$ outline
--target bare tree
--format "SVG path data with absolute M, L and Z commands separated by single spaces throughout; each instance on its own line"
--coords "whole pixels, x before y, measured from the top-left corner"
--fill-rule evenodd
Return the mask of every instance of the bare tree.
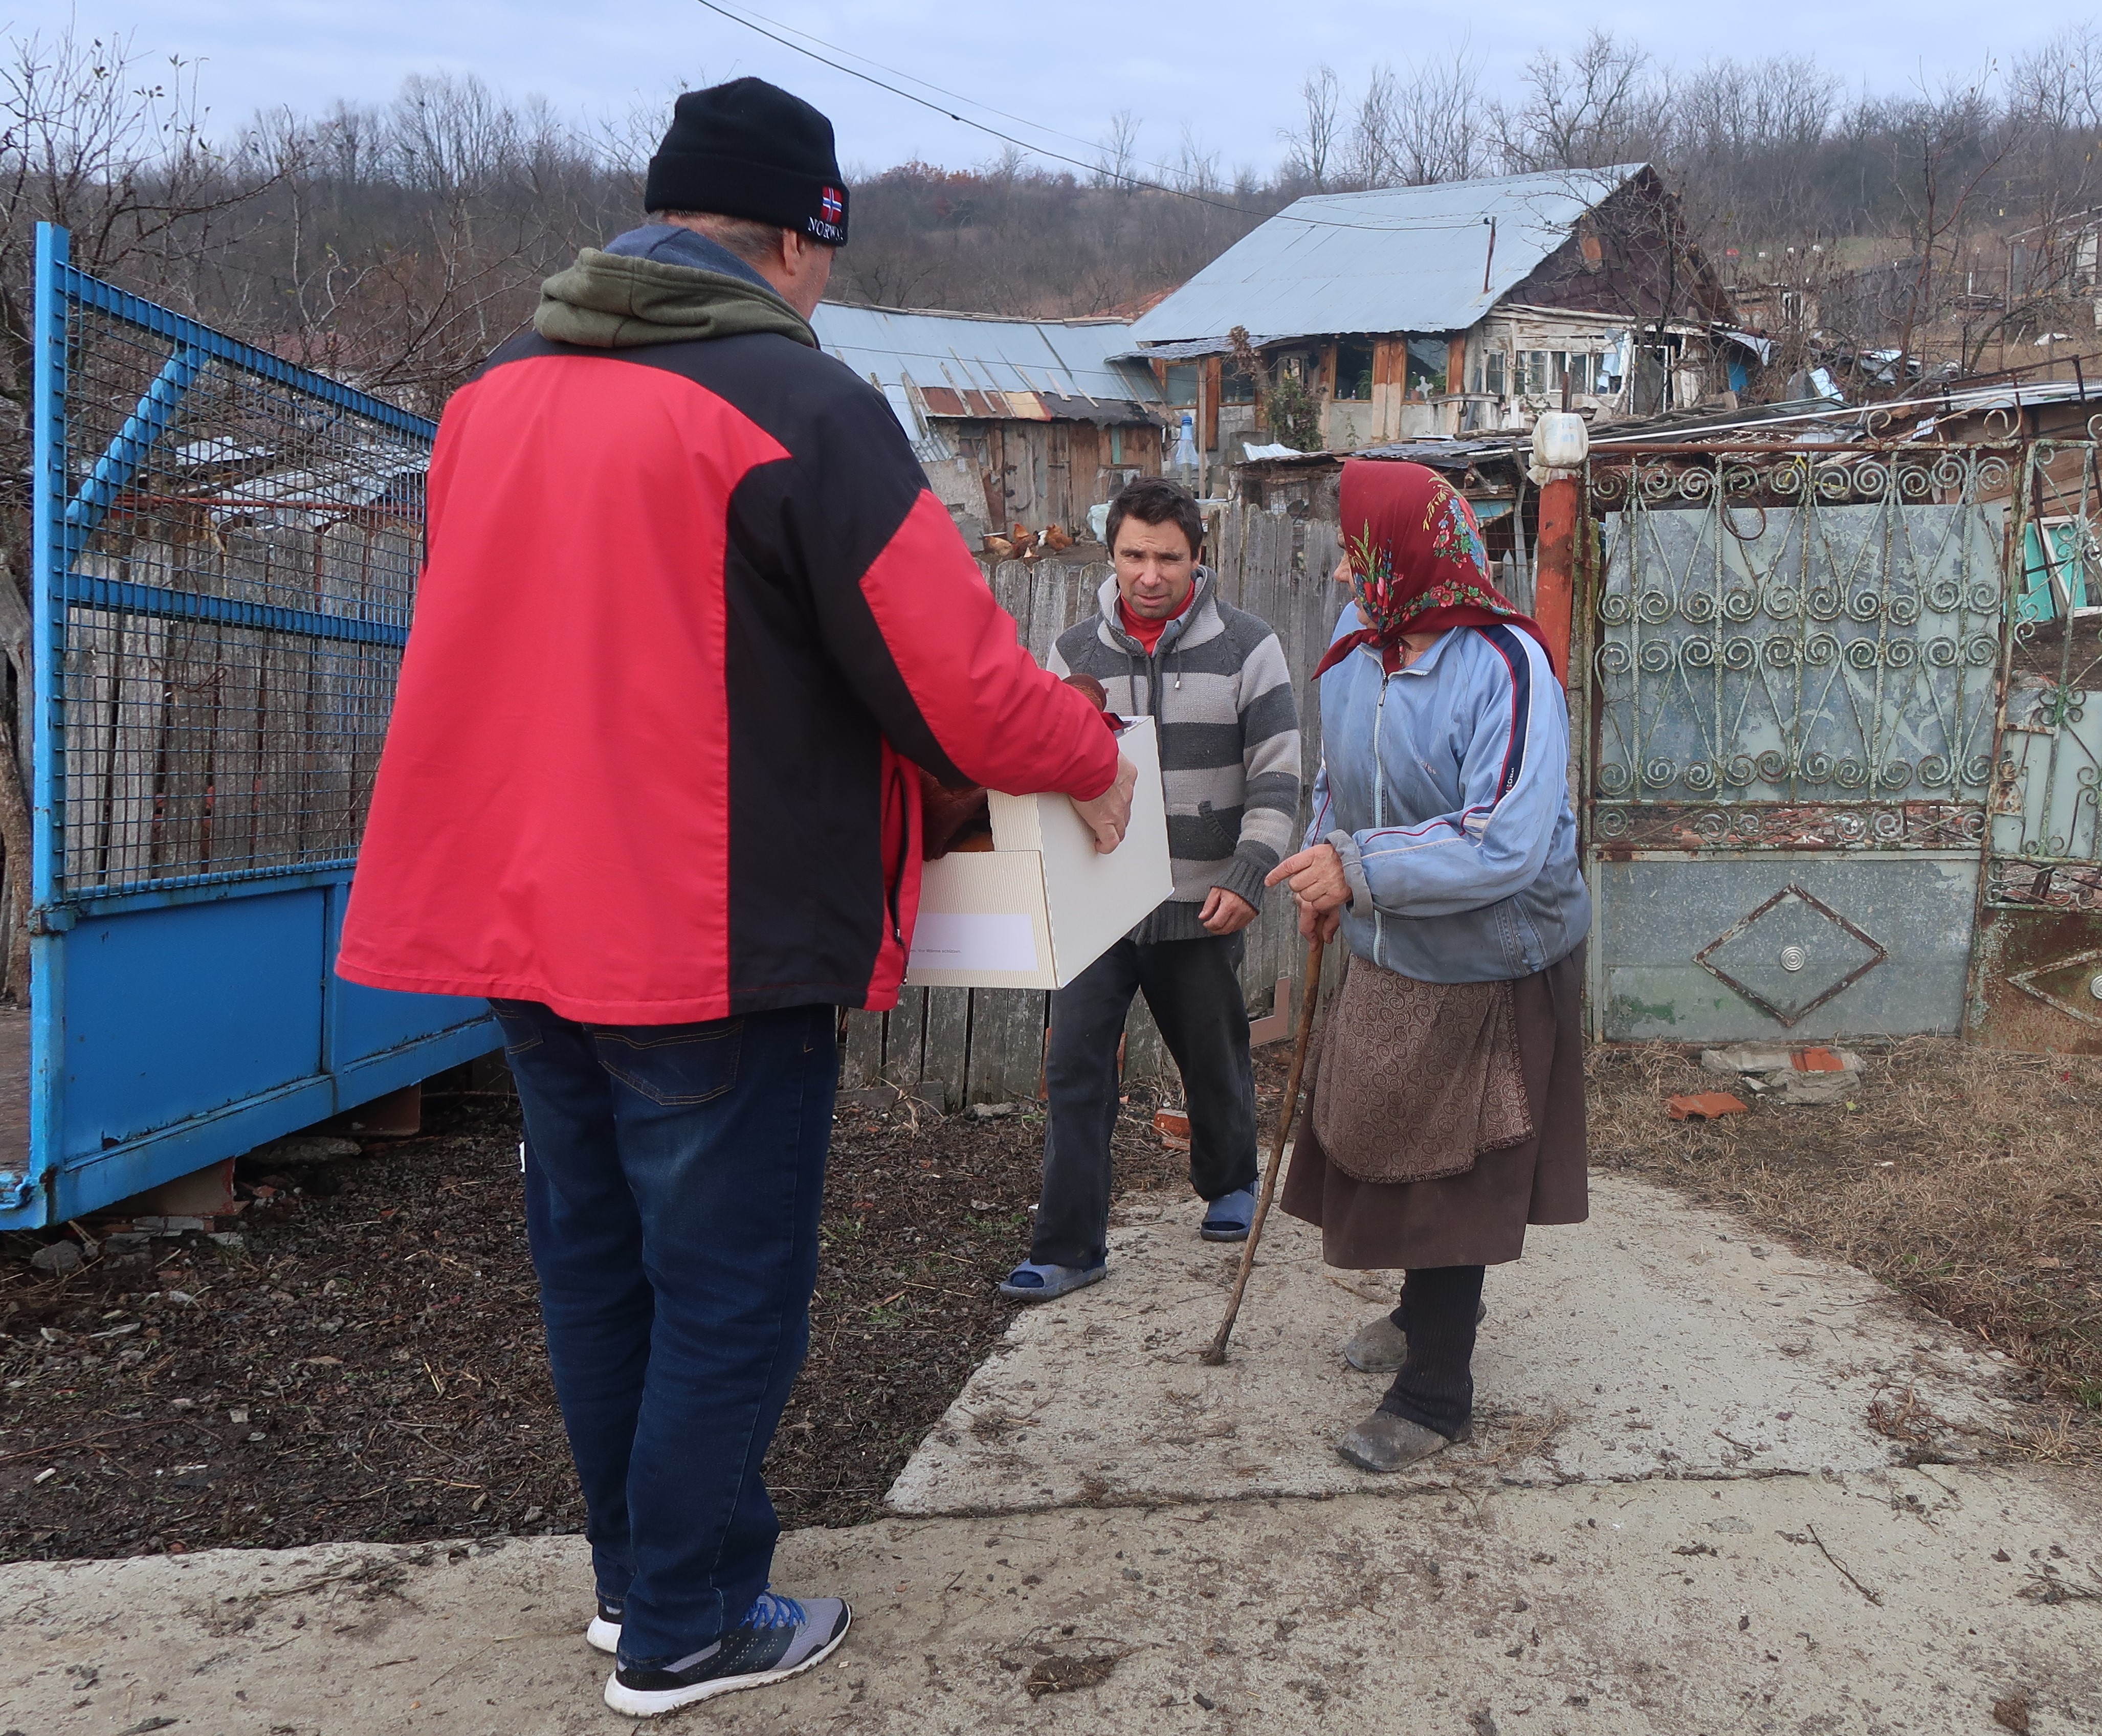
M 1216 148 L 1205 149 L 1191 124 L 1186 123 L 1182 126 L 1173 183 L 1185 192 L 1208 197 L 1222 190 L 1218 169 L 1219 153 Z
M 1100 147 L 1093 184 L 1098 188 L 1115 188 L 1129 192 L 1135 188 L 1137 174 L 1137 144 L 1142 123 L 1128 108 L 1114 113 Z
M 1401 181 L 1410 185 L 1466 179 L 1483 172 L 1486 143 L 1477 63 L 1464 45 L 1455 50 L 1450 60 L 1411 66 L 1408 79 L 1396 92 L 1392 104 L 1390 154 Z
M 1373 67 L 1346 139 L 1343 161 L 1346 174 L 1353 186 L 1367 188 L 1394 185 L 1399 178 L 1399 168 L 1395 154 L 1398 122 L 1397 82 L 1390 68 L 1383 64 Z
M 1305 112 L 1299 128 L 1283 130 L 1279 135 L 1288 147 L 1287 174 L 1309 182 L 1316 193 L 1328 191 L 1332 165 L 1337 155 L 1341 134 L 1340 84 L 1333 70 L 1324 64 L 1308 74 L 1301 86 Z
M 1582 46 L 1565 60 L 1544 49 L 1528 62 L 1522 82 L 1528 94 L 1514 108 L 1492 105 L 1492 112 L 1506 169 L 1516 171 L 1597 167 L 1659 157 L 1668 134 L 1673 106 L 1668 86 L 1645 50 L 1594 28 Z
M 128 37 L 82 39 L 69 33 L 14 38 L 0 67 L 0 463 L 8 480 L 0 504 L 0 640 L 20 696 L 32 690 L 31 528 L 26 495 L 35 339 L 26 291 L 37 224 L 57 223 L 71 231 L 73 263 L 98 276 L 119 276 L 181 306 L 193 306 L 228 219 L 263 188 L 255 179 L 236 180 L 206 140 L 194 64 L 175 59 L 149 64 Z M 0 708 L 0 835 L 12 915 L 6 990 L 20 997 L 27 982 L 31 834 L 19 715 Z
M 1714 215 L 1722 234 L 1767 238 L 1803 233 L 1806 221 L 1816 227 L 1809 206 L 1825 144 L 1837 108 L 1841 82 L 1807 56 L 1789 55 L 1752 61 L 1711 60 L 1678 88 L 1674 118 L 1671 166 L 1684 178 L 1692 202 Z
M 1973 199 L 2006 156 L 2020 119 L 1998 126 L 1981 79 L 1967 86 L 1953 84 L 1933 98 L 1922 91 L 1917 99 L 1901 106 L 1893 135 L 1894 177 L 1905 202 L 1917 258 L 1909 289 L 1903 299 L 1901 319 L 1889 382 L 1900 395 L 1908 388 L 1919 329 L 1938 314 L 1936 294 L 1945 250 L 1953 255 L 1974 211 Z

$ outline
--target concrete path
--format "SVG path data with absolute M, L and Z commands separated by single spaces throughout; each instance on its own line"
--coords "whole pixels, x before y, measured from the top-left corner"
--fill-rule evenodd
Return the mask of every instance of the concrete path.
M 1330 1282 L 1295 1227 L 1279 1226 L 1226 1371 L 1193 1366 L 1222 1300 L 1223 1254 L 1196 1244 L 1180 1202 L 1143 1207 L 1120 1233 L 1115 1278 L 1071 1302 L 1027 1314 L 898 1481 L 894 1520 L 784 1539 L 777 1583 L 854 1599 L 858 1628 L 836 1663 L 783 1687 L 713 1703 L 684 1727 L 781 1732 L 1425 1732 L 1426 1736 L 1696 1736 L 1696 1733 L 2054 1732 L 2102 1729 L 2102 1500 L 2069 1473 L 1985 1462 L 2008 1410 L 1996 1366 L 1860 1279 L 1749 1242 L 1742 1227 L 1629 1182 L 1608 1181 L 1588 1229 L 1541 1233 L 1523 1265 L 1493 1274 L 1480 1384 L 1491 1425 L 1412 1484 L 1358 1478 L 1328 1450 L 1328 1435 L 1376 1398 L 1380 1383 L 1344 1370 L 1333 1342 L 1377 1304 Z M 597 1701 L 606 1666 L 581 1644 L 590 1583 L 580 1541 L 550 1538 L 498 1547 L 247 1552 L 0 1569 L 0 1735 L 373 1736 L 412 1730 L 503 1736 L 627 1728 Z
M 1392 1307 L 1401 1274 L 1336 1272 L 1320 1264 L 1319 1233 L 1274 1212 L 1224 1370 L 1197 1364 L 1221 1318 L 1239 1252 L 1199 1241 L 1195 1201 L 1138 1204 L 1112 1236 L 1108 1280 L 1018 1316 L 1002 1352 L 983 1366 L 892 1490 L 892 1504 L 912 1514 L 1016 1510 L 1089 1500 L 1149 1502 L 1592 1481 L 1871 1470 L 1921 1454 L 1965 1462 L 1990 1445 L 2011 1412 L 1999 1363 L 1849 1268 L 1804 1259 L 1752 1238 L 1741 1224 L 1635 1180 L 1595 1175 L 1591 1224 L 1531 1232 L 1525 1260 L 1489 1273 L 1477 1361 L 1477 1441 L 1395 1479 L 1368 1479 L 1333 1452 L 1333 1437 L 1377 1402 L 1389 1380 L 1350 1371 L 1339 1347 L 1359 1323 Z M 1896 1437 L 1869 1426 L 1873 1406 Z

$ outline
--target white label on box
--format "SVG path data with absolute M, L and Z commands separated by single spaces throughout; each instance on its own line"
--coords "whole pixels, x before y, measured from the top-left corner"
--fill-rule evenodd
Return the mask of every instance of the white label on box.
M 916 923 L 908 965 L 908 971 L 1032 972 L 1038 968 L 1036 946 L 1031 919 L 1027 914 L 967 914 L 922 912 Z

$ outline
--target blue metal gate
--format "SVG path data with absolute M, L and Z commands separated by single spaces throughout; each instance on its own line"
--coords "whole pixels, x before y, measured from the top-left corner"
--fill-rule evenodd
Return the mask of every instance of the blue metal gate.
M 27 1151 L 0 1154 L 0 1228 L 62 1220 L 308 1124 L 496 1047 L 482 1002 L 370 991 L 334 976 L 336 943 L 420 565 L 431 423 L 71 268 L 64 230 L 39 229 L 35 281 L 33 893 Z
M 1593 459 L 1592 500 L 1603 512 L 1603 555 L 1590 596 L 1587 856 L 1599 915 L 1591 959 L 1593 1028 L 1608 1039 L 1701 1041 L 1957 1032 L 1962 1030 L 1991 798 L 2009 596 L 2003 566 L 2020 454 L 2006 447 L 1892 446 L 1715 450 Z

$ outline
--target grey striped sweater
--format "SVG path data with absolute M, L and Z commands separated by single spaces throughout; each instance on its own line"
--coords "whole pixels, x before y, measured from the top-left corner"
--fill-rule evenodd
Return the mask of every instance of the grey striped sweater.
M 1275 633 L 1262 619 L 1219 600 L 1209 569 L 1198 568 L 1195 600 L 1184 614 L 1167 625 L 1151 657 L 1121 627 L 1115 578 L 1106 578 L 1098 592 L 1098 614 L 1060 635 L 1049 662 L 1053 673 L 1091 675 L 1103 684 L 1111 709 L 1125 715 L 1151 715 L 1159 728 L 1173 884 L 1172 897 L 1133 932 L 1134 940 L 1154 941 L 1203 937 L 1198 913 L 1213 887 L 1224 887 L 1260 909 L 1266 896 L 1263 879 L 1293 845 L 1301 795 L 1301 751 L 1297 711 L 1288 670 Z

